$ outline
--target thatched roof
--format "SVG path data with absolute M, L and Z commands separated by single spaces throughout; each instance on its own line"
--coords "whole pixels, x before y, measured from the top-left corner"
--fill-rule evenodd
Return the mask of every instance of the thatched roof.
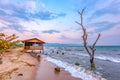
M 45 42 L 37 38 L 30 38 L 32 39 L 28 39 L 21 41 L 24 42 L 36 42 L 44 44 Z

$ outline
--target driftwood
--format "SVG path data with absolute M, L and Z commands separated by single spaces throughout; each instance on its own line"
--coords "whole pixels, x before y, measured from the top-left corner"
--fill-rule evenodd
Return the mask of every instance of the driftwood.
M 76 61 L 75 65 L 78 66 L 81 64 L 77 62 Z
M 81 21 L 79 22 L 76 21 L 76 23 L 80 25 L 82 28 L 83 33 L 82 38 L 84 43 L 84 47 L 87 52 L 89 55 L 90 59 L 91 69 L 95 69 L 94 59 L 94 55 L 96 50 L 95 46 L 100 37 L 100 32 L 98 35 L 95 41 L 92 45 L 93 46 L 88 47 L 87 44 L 88 35 L 86 29 L 83 24 L 83 14 L 84 10 L 83 8 L 81 12 L 78 12 L 78 13 L 80 16 Z
M 54 68 L 55 72 L 60 72 L 60 66 L 59 68 L 58 66 Z
M 40 62 L 41 58 L 41 56 L 39 54 L 37 57 L 37 61 Z

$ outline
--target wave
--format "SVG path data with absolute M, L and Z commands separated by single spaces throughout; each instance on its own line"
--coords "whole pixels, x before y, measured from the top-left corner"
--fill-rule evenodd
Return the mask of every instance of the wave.
M 115 57 L 105 56 L 99 55 L 101 56 L 95 56 L 95 58 L 103 60 L 112 61 L 110 62 L 120 63 L 120 59 Z
M 47 57 L 47 59 L 46 57 L 47 61 L 51 62 L 57 65 L 58 66 L 63 68 L 71 74 L 72 76 L 83 79 L 84 80 L 106 80 L 106 79 L 101 77 L 101 76 L 95 74 L 91 71 L 89 71 L 82 67 L 73 65 L 71 64 L 66 63 L 56 59 L 50 58 L 52 57 Z M 59 64 L 58 65 L 58 63 L 59 63 Z
M 117 63 L 120 63 L 120 58 L 109 56 L 105 55 L 107 56 L 103 55 L 96 55 L 95 58 L 98 59 L 102 60 L 109 61 Z M 88 57 L 88 55 L 86 54 L 80 54 L 78 55 Z

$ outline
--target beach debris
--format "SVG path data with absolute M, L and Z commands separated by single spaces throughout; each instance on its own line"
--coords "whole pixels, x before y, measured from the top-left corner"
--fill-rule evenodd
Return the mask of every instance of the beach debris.
M 44 54 L 47 55 L 47 53 Z
M 75 65 L 78 66 L 81 64 L 77 62 L 76 61 Z
M 23 74 L 21 73 L 19 73 L 18 76 L 23 76 Z
M 62 55 L 64 55 L 64 52 L 62 52 Z
M 39 55 L 37 55 L 37 59 L 40 63 L 41 56 Z
M 56 72 L 60 72 L 60 67 L 56 66 L 58 67 L 55 67 L 54 69 Z
M 59 54 L 58 50 L 56 53 Z
M 54 53 L 54 50 L 52 50 L 52 53 Z

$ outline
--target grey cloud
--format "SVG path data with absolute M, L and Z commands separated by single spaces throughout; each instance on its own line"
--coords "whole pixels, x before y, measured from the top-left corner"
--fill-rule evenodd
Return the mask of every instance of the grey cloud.
M 56 30 L 46 30 L 41 32 L 51 34 L 56 33 L 60 33 L 60 31 Z

